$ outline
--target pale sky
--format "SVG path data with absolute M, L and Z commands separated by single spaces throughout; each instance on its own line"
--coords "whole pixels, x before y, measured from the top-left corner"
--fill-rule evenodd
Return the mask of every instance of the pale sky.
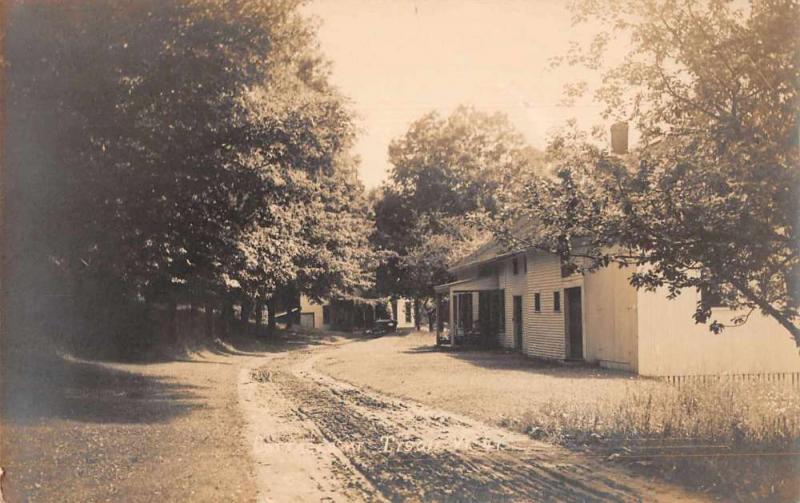
M 360 133 L 355 152 L 362 158 L 361 177 L 368 188 L 377 186 L 385 179 L 388 168 L 387 150 L 390 140 L 403 135 L 413 121 L 433 109 L 447 113 L 460 104 L 471 105 L 481 110 L 504 112 L 532 145 L 543 149 L 549 131 L 574 117 L 587 127 L 598 122 L 600 108 L 587 99 L 575 107 L 559 106 L 563 93 L 562 85 L 574 77 L 568 69 L 549 70 L 550 57 L 565 54 L 570 40 L 587 40 L 588 29 L 575 30 L 571 25 L 570 16 L 563 0 L 313 0 L 304 10 L 320 20 L 319 37 L 322 50 L 333 63 L 332 80 L 351 101 L 358 118 Z

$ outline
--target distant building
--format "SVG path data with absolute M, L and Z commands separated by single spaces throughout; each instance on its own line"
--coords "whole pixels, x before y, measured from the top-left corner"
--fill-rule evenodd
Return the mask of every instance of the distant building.
M 332 325 L 332 317 L 331 306 L 329 302 L 321 303 L 317 303 L 309 299 L 305 295 L 301 295 L 300 300 L 300 325 L 305 328 L 313 328 L 330 329 Z
M 300 325 L 307 328 L 332 329 L 370 328 L 377 319 L 395 319 L 398 328 L 413 328 L 415 324 L 413 301 L 408 299 L 400 298 L 394 301 L 375 299 L 365 299 L 339 300 L 316 302 L 303 295 L 300 298 L 299 321 Z
M 396 300 L 392 301 L 392 310 L 394 318 L 397 323 L 397 328 L 415 328 L 415 315 L 413 303 L 413 300 L 404 298 L 399 298 Z

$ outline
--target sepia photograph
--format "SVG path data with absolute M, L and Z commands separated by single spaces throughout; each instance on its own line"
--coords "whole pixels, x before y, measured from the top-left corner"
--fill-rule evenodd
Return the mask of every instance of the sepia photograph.
M 800 0 L 0 0 L 0 503 L 187 502 L 800 502 Z

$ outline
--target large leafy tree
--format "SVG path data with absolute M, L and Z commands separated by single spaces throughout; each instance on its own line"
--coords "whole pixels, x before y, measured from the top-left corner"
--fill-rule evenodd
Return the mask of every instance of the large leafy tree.
M 331 176 L 321 179 L 314 199 L 306 207 L 305 233 L 306 253 L 299 255 L 298 291 L 316 300 L 344 298 L 364 292 L 373 286 L 376 257 L 369 239 L 375 228 L 363 186 L 357 175 L 355 159 L 345 157 L 337 163 L 335 172 Z
M 57 283 L 70 285 L 72 297 L 121 306 L 120 300 L 144 299 L 146 304 L 184 299 L 214 301 L 269 296 L 282 284 L 298 279 L 299 258 L 330 244 L 308 239 L 308 205 L 328 196 L 341 178 L 339 160 L 352 142 L 353 126 L 343 101 L 327 82 L 327 65 L 317 52 L 313 29 L 298 11 L 299 1 L 144 0 L 139 2 L 84 0 L 64 3 L 44 2 L 16 3 L 10 7 L 7 38 L 8 90 L 7 167 L 6 172 L 9 282 L 37 297 Z M 337 287 L 353 279 L 344 272 L 333 277 Z M 331 204 L 322 213 L 338 210 Z
M 800 343 L 798 320 L 798 246 L 797 225 L 800 178 L 798 142 L 798 101 L 800 41 L 796 35 L 800 14 L 797 2 L 785 0 L 758 1 L 738 10 L 730 1 L 639 0 L 618 2 L 576 2 L 577 20 L 598 20 L 611 27 L 596 39 L 589 50 L 570 55 L 571 63 L 599 67 L 603 47 L 617 30 L 631 38 L 624 62 L 607 70 L 596 96 L 607 105 L 606 116 L 628 119 L 641 134 L 640 147 L 628 156 L 617 156 L 595 146 L 585 135 L 574 132 L 563 134 L 552 143 L 550 153 L 559 167 L 556 178 L 530 184 L 528 200 L 513 213 L 530 217 L 541 225 L 527 239 L 528 243 L 563 255 L 565 259 L 581 256 L 589 260 L 580 263 L 590 269 L 613 263 L 632 266 L 631 284 L 648 289 L 665 286 L 672 296 L 687 288 L 704 290 L 694 316 L 697 322 L 710 322 L 711 330 L 720 331 L 725 322 L 714 319 L 709 298 L 741 312 L 731 323 L 741 325 L 754 310 L 776 319 Z
M 483 113 L 468 107 L 460 107 L 447 117 L 429 113 L 413 123 L 406 134 L 392 142 L 389 148 L 389 159 L 392 165 L 389 180 L 382 188 L 375 204 L 376 242 L 388 255 L 378 270 L 378 286 L 384 294 L 406 296 L 421 300 L 432 297 L 434 285 L 448 281 L 447 267 L 473 248 L 484 236 L 478 224 L 502 204 L 501 196 L 511 193 L 513 181 L 534 171 L 536 152 L 528 146 L 504 115 Z

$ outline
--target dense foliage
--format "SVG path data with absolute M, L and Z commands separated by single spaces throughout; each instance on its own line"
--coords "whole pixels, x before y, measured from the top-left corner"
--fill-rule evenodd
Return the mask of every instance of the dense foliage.
M 601 22 L 610 29 L 599 34 L 587 51 L 574 53 L 567 59 L 573 64 L 599 68 L 605 46 L 617 36 L 630 35 L 625 61 L 607 70 L 596 97 L 607 105 L 606 116 L 627 119 L 641 135 L 637 150 L 621 157 L 598 147 L 582 133 L 569 132 L 554 140 L 549 152 L 558 168 L 554 179 L 529 185 L 527 201 L 511 212 L 540 223 L 536 233 L 525 237 L 529 244 L 561 254 L 565 258 L 586 257 L 587 262 L 575 261 L 590 269 L 613 263 L 632 266 L 631 284 L 646 289 L 665 287 L 671 295 L 693 288 L 703 292 L 694 316 L 697 322 L 709 322 L 711 330 L 720 331 L 727 321 L 714 319 L 712 308 L 716 303 L 736 309 L 739 314 L 727 324 L 743 324 L 754 310 L 776 319 L 800 342 L 798 323 L 798 249 L 797 218 L 800 213 L 800 151 L 798 147 L 798 102 L 800 42 L 796 32 L 800 16 L 797 2 L 786 0 L 759 1 L 739 11 L 729 1 L 641 0 L 617 2 L 582 1 L 576 3 L 577 20 Z
M 384 292 L 422 300 L 433 297 L 433 286 L 449 281 L 447 268 L 487 238 L 480 225 L 501 206 L 503 196 L 514 194 L 514 181 L 533 174 L 540 156 L 538 152 L 526 145 L 522 137 L 503 115 L 483 113 L 467 107 L 459 107 L 447 118 L 431 112 L 412 124 L 406 134 L 392 142 L 389 149 L 389 159 L 392 165 L 389 181 L 383 186 L 376 204 L 376 242 L 381 249 L 390 252 L 389 257 L 378 270 L 378 285 Z
M 355 131 L 344 101 L 327 82 L 327 65 L 318 53 L 313 31 L 294 0 L 267 2 L 252 0 L 146 0 L 134 2 L 84 0 L 77 2 L 28 2 L 11 5 L 6 41 L 8 93 L 7 100 L 6 171 L 9 281 L 19 291 L 11 301 L 40 303 L 49 294 L 81 300 L 96 312 L 101 304 L 119 312 L 127 304 L 194 302 L 216 304 L 268 298 L 285 285 L 320 296 L 338 293 L 368 283 L 370 226 L 363 191 L 347 153 Z

